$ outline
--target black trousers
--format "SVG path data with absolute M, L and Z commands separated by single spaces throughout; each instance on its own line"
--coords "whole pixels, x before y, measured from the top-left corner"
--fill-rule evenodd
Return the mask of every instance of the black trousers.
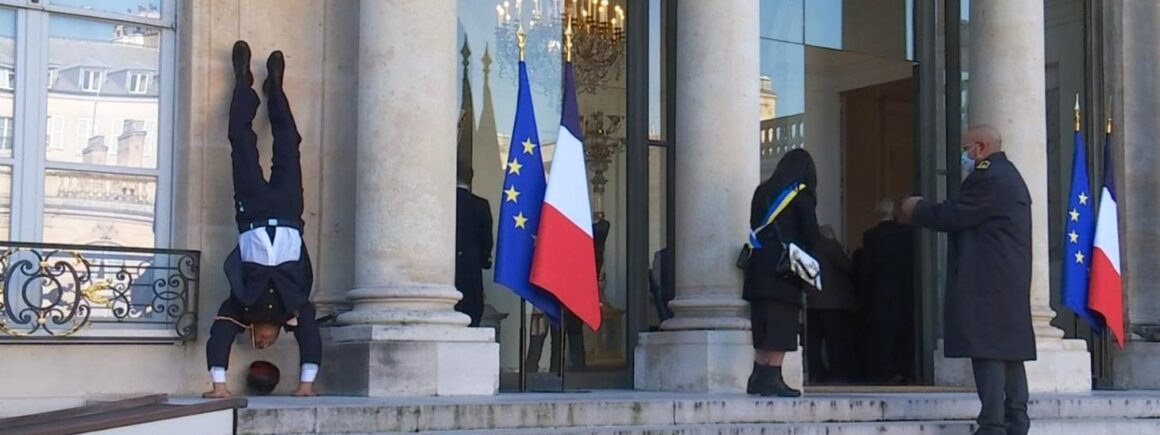
M 298 326 L 285 328 L 292 331 L 297 341 L 299 348 L 300 364 L 308 363 L 321 364 L 321 340 L 319 328 L 316 318 L 316 310 L 311 302 L 303 305 L 297 317 Z M 228 369 L 232 346 L 238 334 L 243 333 L 246 329 L 238 323 L 230 320 L 216 319 L 211 327 L 210 336 L 206 347 L 207 367 L 222 367 Z M 231 298 L 224 302 L 219 310 L 218 317 L 228 317 L 232 319 L 241 319 L 237 308 L 240 304 L 234 302 Z
M 853 382 L 860 363 L 855 336 L 856 329 L 853 312 L 840 310 L 810 309 L 807 313 L 806 336 L 806 349 L 810 380 L 814 382 Z
M 260 103 L 258 96 L 251 86 L 243 82 L 238 82 L 234 89 L 229 116 L 228 135 L 232 151 L 232 168 L 235 197 L 235 217 L 239 226 L 274 218 L 300 222 L 304 207 L 300 153 L 301 137 L 298 132 L 287 98 L 281 85 L 271 83 L 266 86 L 268 112 L 273 140 L 273 151 L 271 173 L 267 182 L 260 165 L 256 134 L 253 129 L 253 121 Z
M 1026 435 L 1031 425 L 1027 411 L 1029 395 L 1025 369 L 1023 361 L 1012 361 L 977 359 L 972 359 L 972 365 L 975 381 L 982 407 L 977 421 L 979 428 L 975 433 L 979 435 Z

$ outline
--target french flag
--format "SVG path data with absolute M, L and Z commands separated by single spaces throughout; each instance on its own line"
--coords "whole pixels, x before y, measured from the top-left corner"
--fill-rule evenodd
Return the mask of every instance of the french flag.
M 543 205 L 531 272 L 531 282 L 553 294 L 566 308 L 594 330 L 598 330 L 601 324 L 601 316 L 587 172 L 578 112 L 572 62 L 565 62 L 562 117 Z
M 1094 240 L 1093 260 L 1091 270 L 1088 307 L 1103 317 L 1106 328 L 1114 334 L 1118 344 L 1122 348 L 1124 342 L 1123 299 L 1118 228 L 1118 218 L 1112 156 L 1109 133 L 1104 152 L 1104 162 L 1105 170 Z

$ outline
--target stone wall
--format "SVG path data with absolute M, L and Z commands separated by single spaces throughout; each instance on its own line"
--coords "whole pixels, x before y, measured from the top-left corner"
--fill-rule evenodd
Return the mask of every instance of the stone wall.
M 203 349 L 212 319 L 229 290 L 222 272 L 223 259 L 237 241 L 233 217 L 230 148 L 226 136 L 228 107 L 233 84 L 230 51 L 235 39 L 248 40 L 254 52 L 252 67 L 259 88 L 266 75 L 265 59 L 272 50 L 283 49 L 287 60 L 285 86 L 303 142 L 301 147 L 305 197 L 305 240 L 312 257 L 315 279 L 312 299 L 320 304 L 320 312 L 327 312 L 352 286 L 354 208 L 354 155 L 356 144 L 358 28 L 359 3 L 351 1 L 208 0 L 178 3 L 178 80 L 175 138 L 160 143 L 176 147 L 172 248 L 201 250 L 201 287 L 198 342 L 182 346 L 160 345 L 0 345 L 0 373 L 5 373 L 0 399 L 29 398 L 27 411 L 76 405 L 77 398 L 145 393 L 194 394 L 209 388 Z M 235 393 L 241 390 L 240 379 L 245 367 L 256 358 L 273 361 L 283 369 L 282 391 L 294 387 L 297 374 L 297 345 L 288 333 L 272 350 L 254 351 L 243 336 L 233 354 L 231 376 Z M 255 124 L 267 176 L 272 143 L 266 111 L 260 109 Z

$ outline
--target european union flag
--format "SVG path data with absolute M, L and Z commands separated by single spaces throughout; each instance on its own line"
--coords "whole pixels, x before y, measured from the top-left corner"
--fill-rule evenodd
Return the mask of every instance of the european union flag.
M 498 225 L 495 282 L 510 288 L 521 297 L 546 314 L 553 323 L 559 325 L 561 313 L 560 304 L 554 296 L 529 282 L 535 244 L 546 187 L 545 171 L 525 63 L 521 60 L 519 68 L 518 100 L 505 174 Z
M 1089 279 L 1095 226 L 1095 216 L 1093 208 L 1094 199 L 1091 195 L 1083 133 L 1077 129 L 1075 133 L 1075 145 L 1072 176 L 1064 237 L 1063 279 L 1062 298 L 1065 305 L 1083 319 L 1095 330 L 1100 330 L 1096 315 L 1088 308 Z

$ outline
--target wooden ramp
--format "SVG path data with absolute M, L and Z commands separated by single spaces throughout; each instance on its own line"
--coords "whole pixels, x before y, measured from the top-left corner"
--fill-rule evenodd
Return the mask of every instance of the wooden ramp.
M 166 395 L 150 395 L 121 400 L 98 403 L 79 407 L 9 418 L 0 419 L 0 435 L 50 435 L 95 434 L 119 435 L 138 434 L 186 434 L 225 435 L 234 433 L 235 410 L 246 406 L 248 402 L 244 398 L 198 401 L 179 404 L 170 403 Z

